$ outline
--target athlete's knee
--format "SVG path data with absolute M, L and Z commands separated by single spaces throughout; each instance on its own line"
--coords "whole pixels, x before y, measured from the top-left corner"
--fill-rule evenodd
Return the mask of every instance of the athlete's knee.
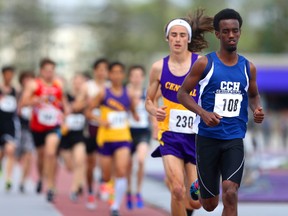
M 144 167 L 144 164 L 145 160 L 143 159 L 144 160 L 140 159 L 138 161 L 138 165 L 139 169 Z
M 52 150 L 49 150 L 45 152 L 45 154 L 46 158 L 51 159 L 57 158 L 56 157 L 56 152 Z
M 238 184 L 230 181 L 224 181 L 223 184 L 222 195 L 223 203 L 226 205 L 235 205 L 233 204 L 237 203 L 238 189 Z
M 85 155 L 86 154 L 78 154 L 75 158 L 75 164 L 74 162 L 75 166 L 79 167 L 77 166 L 81 166 L 81 167 L 85 165 L 85 160 L 86 162 Z
M 202 205 L 205 210 L 209 212 L 211 212 L 215 210 L 215 209 L 218 205 L 218 198 L 211 198 L 207 199 L 202 199 Z
M 180 201 L 184 200 L 186 191 L 184 184 L 174 183 L 172 183 L 172 187 L 170 188 L 171 190 L 172 195 L 174 198 L 175 199 L 178 201 Z
M 223 198 L 223 204 L 226 205 L 235 205 L 237 202 L 237 190 L 236 190 L 232 188 L 230 189 L 226 189 L 228 190 L 223 191 L 222 200 Z

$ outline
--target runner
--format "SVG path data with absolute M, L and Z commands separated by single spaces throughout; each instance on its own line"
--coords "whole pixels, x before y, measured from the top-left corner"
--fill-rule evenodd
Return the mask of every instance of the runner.
M 29 123 L 29 122 L 31 118 L 32 111 L 32 107 L 22 107 L 22 108 L 18 110 L 18 115 L 20 120 L 21 126 L 21 134 L 19 142 L 19 145 L 17 146 L 16 153 L 18 159 L 22 165 L 22 173 L 20 181 L 19 190 L 22 193 L 26 192 L 25 191 L 25 182 L 30 172 L 32 160 L 32 156 L 34 148 L 34 144 L 32 135 L 30 130 Z M 19 81 L 22 90 L 25 89 L 26 85 L 30 82 L 30 80 L 34 78 L 34 73 L 31 71 L 24 71 L 20 73 L 19 77 Z M 20 103 L 18 107 L 21 107 Z
M 129 68 L 128 74 L 129 82 L 127 87 L 130 91 L 135 93 L 136 97 L 136 110 L 140 118 L 138 122 L 134 120 L 133 116 L 129 114 L 129 122 L 131 131 L 132 139 L 132 145 L 131 154 L 137 156 L 137 163 L 138 167 L 137 174 L 136 207 L 138 208 L 144 208 L 144 203 L 141 195 L 143 176 L 144 178 L 144 164 L 149 145 L 150 140 L 151 136 L 149 115 L 145 109 L 145 105 L 146 91 L 144 88 L 145 75 L 146 75 L 144 67 L 140 65 L 135 65 Z M 132 190 L 131 179 L 133 164 L 133 158 L 131 158 L 130 166 L 128 174 L 128 188 L 126 198 L 126 205 L 128 209 L 133 209 L 133 203 Z
M 6 157 L 6 164 L 5 187 L 7 191 L 11 190 L 12 186 L 12 181 L 11 183 L 12 178 L 13 170 L 15 159 L 15 155 L 17 140 L 16 142 L 17 136 L 17 132 L 21 128 L 16 114 L 17 106 L 17 96 L 16 89 L 13 87 L 12 82 L 15 73 L 15 69 L 11 66 L 7 66 L 2 68 L 3 83 L 0 87 L 0 117 L 1 121 L 0 128 L 0 173 L 1 171 L 1 163 L 4 156 Z
M 96 60 L 93 66 L 94 80 L 88 80 L 86 84 L 82 88 L 79 95 L 76 96 L 76 103 L 78 107 L 85 106 L 91 102 L 99 93 L 101 88 L 108 86 L 107 78 L 108 74 L 108 64 L 109 66 L 108 60 L 103 58 Z M 86 142 L 87 162 L 87 171 L 86 178 L 88 190 L 87 205 L 86 203 L 87 208 L 92 210 L 96 208 L 95 195 L 93 187 L 94 181 L 94 169 L 96 165 L 96 159 L 97 147 L 96 138 L 99 124 L 93 120 L 89 120 L 88 125 L 89 138 Z M 93 110 L 93 114 L 96 116 L 101 115 L 98 107 Z
M 256 81 L 256 69 L 254 65 L 245 58 L 237 53 L 237 46 L 241 33 L 242 19 L 239 13 L 232 9 L 224 9 L 215 15 L 214 22 L 215 34 L 220 43 L 220 50 L 209 54 L 199 59 L 194 65 L 192 70 L 186 78 L 178 93 L 178 98 L 181 103 L 190 110 L 197 114 L 197 121 L 198 126 L 197 139 L 197 167 L 199 180 L 192 184 L 191 189 L 191 195 L 194 199 L 198 199 L 200 185 L 200 200 L 205 210 L 212 211 L 217 207 L 219 200 L 219 195 L 220 175 L 222 183 L 222 199 L 224 207 L 222 215 L 237 216 L 238 191 L 243 173 L 244 159 L 244 152 L 243 139 L 245 136 L 248 118 L 248 104 L 254 114 L 254 122 L 261 123 L 264 118 Z M 190 91 L 196 87 L 200 83 L 200 94 L 198 104 L 189 95 Z
M 170 49 L 170 54 L 166 57 L 154 63 L 152 66 L 146 100 L 146 108 L 149 113 L 156 118 L 159 123 L 159 129 L 158 138 L 161 145 L 152 153 L 152 157 L 157 157 L 162 156 L 168 184 L 171 194 L 171 212 L 173 216 L 181 216 L 192 215 L 194 209 L 200 208 L 200 203 L 192 200 L 188 194 L 187 188 L 197 177 L 196 168 L 195 135 L 192 129 L 193 123 L 196 115 L 183 107 L 177 99 L 177 92 L 187 74 L 198 57 L 196 53 L 207 47 L 207 43 L 204 37 L 204 32 L 211 32 L 213 29 L 212 22 L 213 18 L 203 15 L 203 10 L 198 10 L 194 17 L 174 19 L 168 23 L 165 29 L 166 40 L 168 41 Z M 155 101 L 159 87 L 161 90 L 164 106 L 160 107 L 155 106 Z M 190 97 L 198 100 L 199 90 L 196 85 L 190 92 Z
M 55 75 L 55 62 L 49 59 L 43 59 L 40 63 L 40 76 L 33 80 L 25 87 L 22 99 L 20 104 L 24 107 L 27 106 L 32 106 L 33 108 L 30 126 L 37 151 L 37 165 L 39 178 L 36 190 L 39 194 L 42 190 L 42 182 L 45 176 L 47 192 L 47 202 L 54 202 L 55 190 L 55 186 L 57 163 L 57 151 L 61 136 L 60 126 L 63 121 L 63 109 L 68 112 L 67 102 L 63 93 L 62 83 Z
M 80 74 L 76 74 L 73 78 L 72 87 L 71 93 L 68 93 L 67 96 L 70 107 L 72 113 L 68 114 L 65 118 L 65 122 L 62 126 L 62 135 L 60 145 L 60 154 L 64 160 L 67 169 L 73 173 L 73 178 L 71 187 L 70 198 L 71 202 L 77 202 L 79 193 L 81 193 L 86 175 L 86 149 L 85 140 L 83 132 L 85 125 L 85 116 L 83 113 L 85 107 L 77 107 L 74 102 L 77 95 L 80 91 L 81 87 L 85 82 L 86 80 L 84 76 Z
M 115 177 L 115 200 L 111 207 L 111 216 L 118 216 L 120 205 L 127 189 L 127 172 L 130 159 L 131 137 L 130 130 L 128 124 L 128 111 L 131 110 L 132 114 L 137 121 L 139 119 L 134 107 L 134 98 L 132 93 L 128 91 L 126 87 L 123 86 L 123 82 L 125 78 L 125 69 L 123 64 L 119 62 L 114 62 L 109 67 L 109 78 L 111 82 L 111 87 L 107 88 L 102 88 L 99 94 L 91 103 L 87 111 L 87 117 L 96 121 L 99 123 L 99 128 L 97 136 L 97 142 L 99 146 L 100 160 L 102 171 L 102 177 L 105 182 L 109 182 L 112 177 L 112 169 Z M 93 108 L 100 106 L 100 110 L 101 116 L 97 116 L 93 115 Z

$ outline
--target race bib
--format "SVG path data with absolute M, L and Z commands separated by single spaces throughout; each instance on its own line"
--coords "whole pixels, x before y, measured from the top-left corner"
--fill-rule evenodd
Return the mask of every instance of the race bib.
M 241 103 L 243 99 L 243 96 L 240 94 L 217 94 L 216 92 L 215 97 L 215 101 L 214 112 L 215 112 L 221 116 L 226 117 L 235 117 L 239 116 L 241 107 Z
M 26 120 L 30 120 L 32 115 L 32 107 L 23 107 L 22 109 L 21 107 L 20 113 L 21 117 Z
M 0 109 L 5 112 L 9 112 L 12 113 L 16 111 L 17 107 L 17 102 L 15 97 L 10 95 L 7 95 L 3 96 L 0 100 Z
M 65 121 L 66 124 L 69 130 L 76 131 L 83 130 L 85 125 L 85 116 L 82 114 L 70 114 L 66 116 Z
M 170 110 L 169 127 L 169 131 L 177 132 L 182 133 L 189 134 L 193 134 L 193 124 L 196 118 L 196 114 L 188 110 L 184 110 L 172 109 Z
M 45 126 L 47 126 L 51 127 L 59 125 L 61 120 L 61 115 L 60 111 L 52 106 L 49 106 L 45 107 L 41 107 L 38 112 L 38 115 L 37 115 L 39 123 Z
M 141 101 L 140 101 L 136 109 L 136 111 L 139 117 L 139 121 L 137 121 L 134 119 L 132 114 L 130 113 L 129 117 L 129 121 L 130 127 L 135 128 L 148 128 L 149 126 L 149 116 L 145 108 L 145 105 L 143 100 Z
M 108 113 L 108 121 L 110 125 L 110 128 L 113 129 L 122 129 L 127 127 L 127 119 L 128 117 L 126 112 L 122 111 L 116 111 Z

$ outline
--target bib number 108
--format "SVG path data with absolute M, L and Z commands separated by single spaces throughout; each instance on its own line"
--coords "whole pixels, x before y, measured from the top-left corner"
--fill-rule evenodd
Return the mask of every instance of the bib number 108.
M 234 99 L 236 100 L 230 99 L 223 99 L 224 104 L 223 107 L 223 111 L 227 111 L 226 110 L 230 112 L 235 111 L 237 111 L 237 108 L 239 103 L 239 99 Z
M 241 94 L 216 94 L 215 97 L 215 104 L 214 109 L 213 111 L 220 115 L 224 117 L 234 117 L 239 116 L 241 105 L 243 98 Z

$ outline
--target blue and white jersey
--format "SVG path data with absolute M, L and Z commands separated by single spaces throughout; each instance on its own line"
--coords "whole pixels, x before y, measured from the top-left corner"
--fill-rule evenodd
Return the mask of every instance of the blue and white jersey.
M 250 71 L 250 66 L 248 60 L 239 54 L 237 64 L 230 66 L 224 65 L 215 52 L 214 52 L 207 55 L 208 62 L 201 79 L 199 83 L 200 87 L 200 94 L 198 104 L 207 111 L 216 113 L 223 117 L 220 121 L 219 125 L 212 127 L 207 126 L 199 116 L 197 116 L 196 123 L 198 126 L 198 134 L 202 136 L 218 139 L 223 139 L 225 140 L 239 138 L 244 138 L 246 133 L 248 117 L 248 96 L 247 92 L 249 87 Z

